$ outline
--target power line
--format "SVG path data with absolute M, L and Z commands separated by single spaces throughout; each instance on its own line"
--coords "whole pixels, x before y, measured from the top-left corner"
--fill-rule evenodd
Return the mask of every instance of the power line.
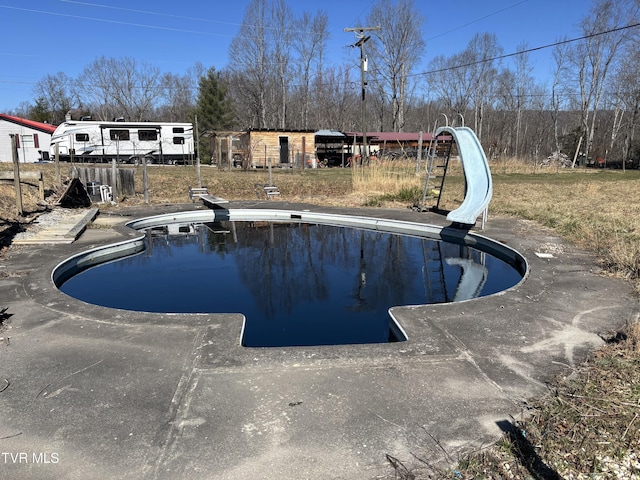
M 527 49 L 512 53 L 501 55 L 487 59 L 483 59 L 463 64 L 447 67 L 440 69 L 428 71 L 412 74 L 408 74 L 407 77 L 412 76 L 435 74 L 476 65 L 490 62 L 524 54 L 549 48 L 595 37 L 620 31 L 640 26 L 640 23 L 636 23 L 631 25 L 620 27 L 605 31 L 591 34 L 576 38 L 559 41 L 554 43 Z
M 240 23 L 236 23 L 213 20 L 200 17 L 193 17 L 157 12 L 153 11 L 136 9 L 100 4 L 80 1 L 72 0 L 60 0 L 61 2 L 92 7 L 123 11 L 135 13 L 141 13 L 147 15 L 153 15 L 187 20 L 221 24 L 235 26 L 240 26 Z
M 420 75 L 430 75 L 467 67 L 487 62 L 490 62 L 549 48 L 616 32 L 640 26 L 640 23 L 633 24 L 587 35 L 576 38 L 568 39 L 545 45 L 531 48 L 512 53 L 501 55 L 488 59 L 484 59 L 434 70 L 420 72 L 406 75 L 409 77 L 414 77 Z M 183 31 L 194 33 L 201 33 L 209 35 L 216 35 L 211 33 L 182 30 L 173 28 L 124 22 L 59 13 L 36 10 L 24 8 L 0 5 L 0 8 L 5 8 L 30 12 L 84 19 L 123 24 L 128 25 L 168 30 Z M 21 81 L 9 81 L 0 79 L 0 84 L 36 84 L 39 82 Z M 82 3 L 87 5 L 100 6 L 96 4 L 93 4 L 71 0 L 61 0 L 70 3 Z M 500 11 L 512 8 L 528 0 L 524 0 Z M 0 52 L 0 55 L 18 55 L 13 53 L 4 53 Z M 105 6 L 107 9 L 112 7 Z
M 351 23 L 353 24 L 354 23 L 358 20 L 359 20 L 362 15 L 368 10 L 370 9 L 370 8 L 376 0 L 372 0 L 356 17 Z
M 62 2 L 92 7 L 144 14 L 192 21 L 197 21 L 237 27 L 257 27 L 257 25 L 247 25 L 243 23 L 214 20 L 206 18 L 200 18 L 159 12 L 155 11 L 135 9 L 102 4 L 72 0 L 60 0 Z M 308 32 L 294 29 L 282 29 L 278 27 L 274 27 L 267 25 L 259 26 L 267 30 L 306 33 Z M 224 35 L 220 34 L 220 36 L 232 36 L 230 35 Z M 203 32 L 192 32 L 195 33 L 207 33 Z M 148 26 L 152 28 L 156 27 Z
M 425 41 L 427 42 L 434 39 L 439 38 L 448 34 L 456 31 L 486 19 L 510 9 L 517 6 L 527 2 L 529 0 L 523 0 L 519 2 L 506 7 L 469 22 L 449 30 L 426 39 Z
M 232 35 L 200 31 L 183 29 L 138 23 L 128 22 L 94 17 L 90 17 L 64 13 L 47 11 L 4 5 L 0 5 L 1 8 L 34 13 L 70 18 L 108 23 L 120 25 L 168 31 L 183 33 L 187 33 L 204 35 L 215 36 L 231 37 Z

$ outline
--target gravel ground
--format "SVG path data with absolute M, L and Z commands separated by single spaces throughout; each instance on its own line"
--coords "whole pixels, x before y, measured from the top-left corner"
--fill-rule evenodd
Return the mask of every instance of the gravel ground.
M 49 227 L 54 226 L 79 213 L 82 210 L 76 209 L 71 209 L 59 207 L 54 207 L 52 210 L 38 214 L 37 214 L 35 219 L 27 225 L 25 230 L 16 234 L 14 238 L 16 240 L 22 240 L 31 238 L 36 235 L 39 231 Z M 89 209 L 81 209 L 85 211 Z

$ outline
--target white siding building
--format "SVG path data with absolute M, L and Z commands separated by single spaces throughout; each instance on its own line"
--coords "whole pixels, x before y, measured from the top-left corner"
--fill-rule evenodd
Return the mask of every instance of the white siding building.
M 20 163 L 33 163 L 48 158 L 48 153 L 51 137 L 56 128 L 54 125 L 46 124 L 4 114 L 0 114 L 0 162 L 12 162 L 11 135 L 17 135 L 18 143 L 18 156 Z

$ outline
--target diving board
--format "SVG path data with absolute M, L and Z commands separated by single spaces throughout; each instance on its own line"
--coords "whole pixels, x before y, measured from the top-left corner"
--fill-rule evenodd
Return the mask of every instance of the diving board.
M 479 141 L 473 130 L 468 127 L 452 127 L 447 126 L 436 129 L 435 138 L 443 132 L 449 133 L 455 141 L 465 177 L 466 185 L 465 197 L 460 207 L 450 212 L 446 218 L 451 222 L 469 225 L 475 224 L 478 216 L 487 210 L 492 197 L 492 181 L 491 174 L 487 159 Z
M 225 208 L 221 206 L 229 203 L 229 201 L 225 199 L 215 196 L 207 194 L 205 196 L 204 194 L 199 196 L 201 200 L 204 205 L 214 209 Z

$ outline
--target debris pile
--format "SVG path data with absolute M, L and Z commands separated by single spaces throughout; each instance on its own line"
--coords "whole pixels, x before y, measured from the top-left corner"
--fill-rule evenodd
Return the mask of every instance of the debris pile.
M 545 167 L 556 166 L 556 165 L 562 168 L 570 168 L 572 165 L 572 161 L 566 154 L 559 152 L 555 152 L 550 155 L 544 160 L 542 161 L 541 166 Z

